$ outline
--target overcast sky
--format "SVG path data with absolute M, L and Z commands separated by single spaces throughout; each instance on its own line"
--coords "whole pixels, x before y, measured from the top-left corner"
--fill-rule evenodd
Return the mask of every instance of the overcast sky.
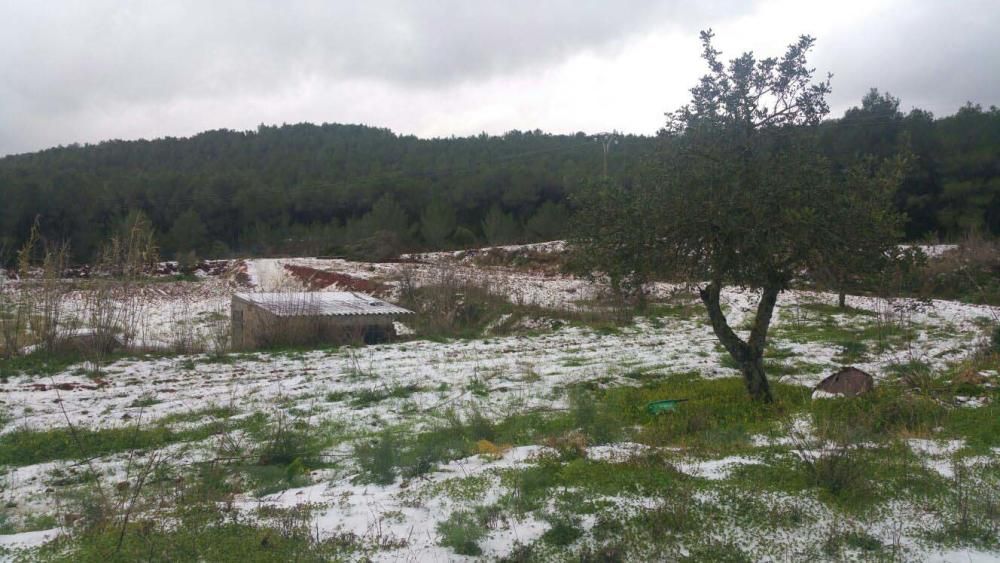
M 802 33 L 818 39 L 811 61 L 820 73 L 833 72 L 832 115 L 840 114 L 874 86 L 900 97 L 905 110 L 918 106 L 946 116 L 970 99 L 986 106 L 1000 103 L 1000 1 L 886 0 L 803 2 L 799 0 L 639 1 L 536 0 L 286 1 L 116 1 L 0 0 L 0 154 L 30 151 L 61 144 L 188 135 L 214 128 L 253 129 L 260 123 L 329 122 L 362 123 L 427 137 L 534 129 L 556 132 L 616 130 L 652 134 L 663 124 L 663 113 L 683 104 L 704 67 L 699 57 L 698 30 L 712 27 L 726 59 L 749 49 L 761 56 L 778 55 Z

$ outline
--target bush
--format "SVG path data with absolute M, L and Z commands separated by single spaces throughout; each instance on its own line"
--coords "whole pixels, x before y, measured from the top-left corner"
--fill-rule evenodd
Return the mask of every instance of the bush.
M 191 274 L 198 268 L 200 261 L 194 249 L 186 252 L 181 252 L 177 254 L 177 258 L 178 270 L 184 274 Z
M 357 444 L 354 449 L 354 453 L 362 472 L 359 478 L 362 482 L 369 482 L 381 485 L 387 485 L 394 482 L 397 474 L 396 468 L 399 464 L 399 445 L 391 431 L 385 430 L 375 441 Z
M 303 422 L 290 420 L 287 416 L 281 414 L 273 424 L 268 425 L 260 432 L 253 432 L 255 440 L 261 444 L 255 452 L 259 465 L 276 465 L 287 466 L 297 461 L 300 465 L 315 466 L 322 463 L 321 453 L 325 445 L 320 438 L 316 429 Z
M 555 546 L 564 547 L 570 545 L 582 536 L 583 532 L 576 523 L 563 519 L 558 519 L 552 523 L 552 525 L 541 537 L 542 541 Z
M 399 304 L 417 312 L 409 321 L 417 333 L 426 337 L 459 338 L 480 337 L 489 326 L 495 331 L 503 328 L 498 321 L 503 315 L 511 313 L 515 307 L 504 297 L 494 293 L 484 285 L 460 278 L 453 271 L 443 271 L 433 283 L 417 287 L 412 279 L 405 280 Z
M 439 538 L 439 544 L 451 548 L 458 554 L 462 555 L 477 556 L 482 554 L 482 550 L 478 543 L 487 535 L 487 530 L 473 513 L 468 511 L 459 511 L 451 514 L 447 520 L 439 523 L 436 528 Z
M 809 484 L 818 487 L 837 498 L 857 497 L 865 493 L 868 489 L 870 484 L 867 476 L 868 471 L 865 462 L 865 457 L 849 446 L 838 446 L 814 455 L 805 451 L 799 452 L 803 467 L 807 475 Z
M 750 563 L 750 557 L 737 546 L 730 543 L 712 542 L 691 547 L 688 556 L 680 558 L 679 561 L 686 562 L 696 562 L 711 561 L 719 563 Z
M 1000 241 L 987 239 L 973 234 L 962 241 L 956 249 L 929 260 L 924 268 L 918 272 L 919 281 L 922 285 L 919 292 L 927 296 L 943 299 L 954 299 L 976 303 L 996 305 L 1000 304 Z
M 360 481 L 381 484 L 390 484 L 398 474 L 405 478 L 413 478 L 433 471 L 437 464 L 480 453 L 478 444 L 483 441 L 506 445 L 498 439 L 497 426 L 479 412 L 472 412 L 463 419 L 455 413 L 447 413 L 447 422 L 429 431 L 410 435 L 404 440 L 399 437 L 409 432 L 406 428 L 387 429 L 375 440 L 358 444 L 354 451 L 362 472 L 359 477 Z
M 882 544 L 878 539 L 863 531 L 850 530 L 846 532 L 837 533 L 827 538 L 822 547 L 823 553 L 831 557 L 838 555 L 844 546 L 863 552 L 873 552 L 882 549 Z
M 878 387 L 873 392 L 863 396 L 847 399 L 832 399 L 814 402 L 811 408 L 814 424 L 820 436 L 839 441 L 853 442 L 869 440 L 885 440 L 898 433 L 911 434 L 927 434 L 934 428 L 942 424 L 947 414 L 944 407 L 932 397 L 903 391 L 898 387 L 886 384 Z

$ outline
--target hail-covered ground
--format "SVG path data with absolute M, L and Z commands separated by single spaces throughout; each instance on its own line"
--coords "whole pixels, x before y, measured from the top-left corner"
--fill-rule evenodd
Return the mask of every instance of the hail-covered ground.
M 636 386 L 672 374 L 695 374 L 708 380 L 738 376 L 700 312 L 692 288 L 657 283 L 650 294 L 668 311 L 610 331 L 541 317 L 516 334 L 444 341 L 425 340 L 418 334 L 396 343 L 309 351 L 264 352 L 216 357 L 213 353 L 136 356 L 116 361 L 94 373 L 88 365 L 74 365 L 52 376 L 12 376 L 1 384 L 6 434 L 60 428 L 100 430 L 162 427 L 194 438 L 161 446 L 162 458 L 181 466 L 219 457 L 221 437 L 197 432 L 222 410 L 235 425 L 261 412 L 273 420 L 288 416 L 317 428 L 335 428 L 336 437 L 323 454 L 328 462 L 278 492 L 242 492 L 234 504 L 247 512 L 264 506 L 308 508 L 310 527 L 319 538 L 349 536 L 368 546 L 357 556 L 386 561 L 469 560 L 443 541 L 441 524 L 456 514 L 494 505 L 512 491 L 511 474 L 538 466 L 554 453 L 553 444 L 487 445 L 482 453 L 446 462 L 413 479 L 398 474 L 388 485 L 361 479 L 353 448 L 388 428 L 416 436 L 471 412 L 496 422 L 526 413 L 562 412 L 569 407 L 567 390 L 587 386 L 605 388 Z M 1000 316 L 999 309 L 955 302 L 848 297 L 849 312 L 837 312 L 835 294 L 787 290 L 779 298 L 769 346 L 773 381 L 809 387 L 848 363 L 883 379 L 897 366 L 919 364 L 938 370 L 967 358 L 985 338 L 983 328 Z M 489 265 L 473 252 L 418 255 L 401 262 L 372 264 L 330 259 L 257 259 L 234 263 L 233 275 L 204 277 L 201 281 L 152 284 L 143 290 L 140 341 L 151 350 L 185 337 L 209 343 L 226 327 L 231 292 L 317 289 L 288 265 L 375 283 L 391 298 L 402 283 L 429 284 L 447 275 L 485 286 L 516 304 L 545 309 L 584 310 L 601 297 L 600 285 L 543 268 Z M 987 542 L 971 546 L 925 539 L 942 521 L 932 508 L 908 501 L 850 522 L 812 495 L 762 491 L 755 498 L 778 514 L 801 513 L 793 525 L 763 533 L 722 508 L 711 542 L 736 545 L 754 560 L 796 560 L 814 553 L 831 535 L 830 529 L 861 529 L 880 546 L 878 553 L 902 560 L 1000 561 Z M 0 535 L 0 546 L 29 549 L 71 532 L 62 491 L 66 476 L 91 471 L 111 486 L 131 479 L 132 453 L 119 452 L 87 460 L 61 459 L 26 465 L 8 464 L 1 482 L 12 534 Z M 582 535 L 554 545 L 541 540 L 555 525 L 558 503 L 495 518 L 477 544 L 483 557 L 504 558 L 530 545 L 549 546 L 551 556 L 597 543 L 609 519 L 628 520 L 671 501 L 639 491 L 585 497 L 595 507 L 571 517 Z M 769 463 L 775 447 L 786 446 L 791 455 L 810 456 L 801 444 L 812 432 L 809 421 L 800 419 L 788 433 L 753 436 L 753 446 L 737 454 L 712 458 L 680 448 L 657 448 L 662 463 L 698 482 L 724 484 L 736 468 Z M 1000 451 L 956 458 L 964 442 L 922 436 L 906 442 L 919 461 L 943 479 L 954 479 L 956 468 L 1000 465 Z M 584 446 L 583 458 L 608 468 L 651 454 L 649 445 L 627 441 Z M 728 290 L 722 297 L 730 323 L 740 328 L 753 313 L 757 297 L 752 291 Z M 727 506 L 731 501 L 724 486 L 699 489 L 689 501 Z M 873 558 L 862 541 L 847 544 L 830 558 Z M 648 553 L 651 558 L 673 559 L 697 553 L 681 541 L 675 553 Z M 984 408 L 981 397 L 956 397 L 956 408 Z M 531 247 L 535 253 L 561 252 L 559 243 Z M 986 368 L 977 376 L 997 384 L 1000 375 Z

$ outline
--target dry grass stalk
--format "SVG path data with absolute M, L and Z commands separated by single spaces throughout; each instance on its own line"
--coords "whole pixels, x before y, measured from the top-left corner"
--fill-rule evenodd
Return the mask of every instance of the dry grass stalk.
M 124 236 L 114 236 L 104 248 L 97 269 L 98 275 L 93 279 L 84 295 L 84 311 L 92 337 L 86 351 L 94 370 L 98 372 L 110 353 L 119 347 L 129 348 L 133 345 L 143 318 L 144 306 L 148 298 L 141 289 L 146 276 L 153 270 L 158 258 L 158 250 L 153 239 L 152 230 L 144 219 L 138 218 Z
M 53 244 L 41 238 L 37 221 L 31 231 L 29 238 L 18 252 L 16 270 L 18 279 L 16 284 L 5 276 L 0 277 L 0 332 L 2 336 L 3 356 L 7 358 L 20 354 L 26 345 L 32 345 L 49 352 L 54 351 L 59 341 L 63 308 L 67 291 L 60 278 L 67 264 L 69 252 L 67 244 Z

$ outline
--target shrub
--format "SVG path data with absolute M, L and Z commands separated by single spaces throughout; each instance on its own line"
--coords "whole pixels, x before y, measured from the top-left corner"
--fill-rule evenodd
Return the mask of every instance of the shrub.
M 680 558 L 679 561 L 686 562 L 693 562 L 711 561 L 719 563 L 750 563 L 751 559 L 737 546 L 731 543 L 711 542 L 692 546 L 689 550 L 688 556 Z
M 458 554 L 462 555 L 477 556 L 482 554 L 482 550 L 478 543 L 487 535 L 487 530 L 473 513 L 468 511 L 459 511 L 451 514 L 448 519 L 439 523 L 436 528 L 439 538 L 439 544 L 451 548 Z
M 418 334 L 429 337 L 454 338 L 479 337 L 488 327 L 494 332 L 502 331 L 503 323 L 499 320 L 512 312 L 514 307 L 504 296 L 494 293 L 486 285 L 460 278 L 456 272 L 445 270 L 432 283 L 418 287 L 412 279 L 404 279 L 400 304 L 418 313 L 409 322 Z
M 864 552 L 871 552 L 881 550 L 882 544 L 878 539 L 863 531 L 850 530 L 848 531 L 835 533 L 827 538 L 821 547 L 824 554 L 832 557 L 838 555 L 844 546 L 846 546 Z
M 612 544 L 613 545 L 606 545 L 593 548 L 589 547 L 585 547 L 579 554 L 579 559 L 580 563 L 622 563 L 626 561 L 625 552 L 625 548 L 621 546 Z
M 970 234 L 956 249 L 929 260 L 925 266 L 916 272 L 915 282 L 911 282 L 915 291 L 927 296 L 943 299 L 956 299 L 969 302 L 995 305 L 1000 304 L 1000 241 L 988 239 L 976 234 Z
M 868 489 L 867 469 L 862 455 L 857 454 L 856 450 L 847 446 L 839 446 L 824 451 L 818 454 L 813 454 L 803 450 L 799 452 L 803 467 L 808 477 L 809 484 L 822 489 L 835 497 L 843 497 L 862 494 Z
M 820 437 L 849 442 L 887 439 L 898 433 L 913 435 L 927 434 L 934 428 L 942 424 L 946 416 L 945 408 L 932 397 L 903 391 L 893 385 L 882 385 L 867 395 L 848 399 L 833 399 L 814 402 L 811 407 L 814 424 Z
M 667 536 L 696 530 L 701 525 L 702 519 L 698 510 L 698 502 L 688 489 L 681 488 L 676 495 L 668 497 L 663 505 L 647 512 L 642 515 L 643 522 L 653 537 L 659 538 Z
M 259 465 L 276 465 L 287 466 L 297 461 L 300 465 L 315 466 L 321 463 L 321 454 L 324 444 L 315 428 L 303 422 L 290 420 L 287 416 L 281 413 L 272 424 L 265 426 L 262 432 L 254 432 L 254 438 L 261 444 L 255 452 Z
M 582 536 L 583 532 L 577 524 L 569 520 L 563 519 L 558 519 L 551 523 L 552 525 L 541 537 L 542 541 L 555 546 L 564 547 L 570 545 Z
M 387 485 L 394 482 L 397 474 L 396 468 L 399 464 L 399 445 L 391 431 L 387 430 L 382 432 L 378 439 L 371 442 L 361 443 L 355 446 L 354 453 L 362 472 L 359 478 L 362 482 L 369 482 L 381 485 Z

